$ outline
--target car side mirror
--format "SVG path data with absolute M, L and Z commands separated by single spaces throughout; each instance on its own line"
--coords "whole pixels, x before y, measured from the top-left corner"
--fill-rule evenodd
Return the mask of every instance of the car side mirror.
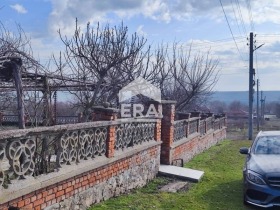
M 241 154 L 248 154 L 249 153 L 249 149 L 246 147 L 242 147 L 242 149 L 241 147 L 239 151 L 240 153 Z

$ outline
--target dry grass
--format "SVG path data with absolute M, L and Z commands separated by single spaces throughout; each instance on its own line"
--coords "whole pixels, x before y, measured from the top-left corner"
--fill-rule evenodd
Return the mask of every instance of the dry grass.
M 248 139 L 248 124 L 247 122 L 243 120 L 235 121 L 228 120 L 227 129 L 227 138 L 233 140 L 241 140 Z M 274 120 L 266 121 L 265 121 L 263 125 L 260 125 L 260 130 L 280 130 L 280 119 L 272 119 Z M 256 136 L 259 131 L 258 132 L 257 127 L 258 126 L 254 125 L 253 134 L 253 138 Z

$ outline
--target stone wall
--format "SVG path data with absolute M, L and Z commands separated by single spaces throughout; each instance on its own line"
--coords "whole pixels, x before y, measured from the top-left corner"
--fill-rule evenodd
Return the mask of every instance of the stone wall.
M 131 157 L 126 158 L 115 163 L 107 166 L 103 169 L 97 169 L 88 173 L 84 175 L 85 178 L 75 180 L 75 184 L 73 188 L 70 193 L 74 191 L 74 195 L 69 197 L 65 197 L 62 201 L 56 200 L 57 204 L 51 205 L 45 209 L 52 210 L 85 209 L 91 205 L 110 198 L 126 193 L 130 192 L 130 190 L 137 188 L 142 187 L 147 184 L 148 181 L 154 178 L 158 171 L 159 165 L 159 159 L 160 151 L 158 146 L 149 149 L 141 152 Z M 87 184 L 85 185 L 81 184 L 81 181 Z M 78 185 L 75 187 L 76 183 Z

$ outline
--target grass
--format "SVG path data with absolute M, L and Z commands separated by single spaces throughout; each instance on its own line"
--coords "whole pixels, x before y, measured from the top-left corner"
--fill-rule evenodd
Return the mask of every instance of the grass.
M 123 195 L 119 197 L 110 199 L 106 201 L 91 207 L 91 210 L 106 209 L 138 210 L 145 209 L 165 209 L 200 210 L 205 209 L 210 210 L 215 209 L 228 210 L 234 210 L 253 209 L 253 208 L 244 206 L 242 199 L 242 169 L 244 162 L 245 156 L 239 154 L 239 148 L 243 146 L 248 146 L 252 143 L 249 141 L 234 141 L 226 140 L 221 143 L 213 147 L 201 154 L 196 156 L 193 160 L 186 164 L 186 167 L 205 171 L 205 174 L 201 182 L 197 184 L 192 184 L 189 190 L 175 193 L 158 192 L 159 187 L 167 183 L 169 179 L 162 177 L 158 177 L 152 181 L 144 188 L 135 190 L 130 195 Z

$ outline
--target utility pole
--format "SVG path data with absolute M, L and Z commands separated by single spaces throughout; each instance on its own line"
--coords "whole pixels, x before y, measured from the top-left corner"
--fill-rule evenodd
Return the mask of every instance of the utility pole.
M 259 132 L 260 127 L 259 118 L 259 79 L 257 79 L 257 114 L 256 118 L 257 122 L 257 129 Z
M 261 101 L 260 99 L 261 103 L 261 123 L 263 126 L 264 120 L 264 103 L 265 99 L 263 99 L 263 91 L 261 91 Z
M 248 119 L 249 117 L 248 124 L 248 139 L 251 140 L 253 139 L 253 99 L 254 91 L 253 87 L 255 84 L 254 80 L 255 72 L 254 68 L 253 67 L 253 52 L 263 46 L 265 44 L 262 44 L 254 49 L 254 43 L 253 36 L 254 38 L 253 32 L 250 33 L 249 48 L 249 114 Z
M 263 124 L 265 121 L 265 106 L 266 100 L 266 96 L 264 96 L 263 103 Z
M 253 32 L 250 33 L 249 51 L 249 114 L 248 119 L 249 117 L 248 126 L 248 139 L 251 140 L 252 140 L 253 136 L 253 84 L 253 77 L 254 73 L 253 66 L 253 51 L 254 53 L 253 44 Z

